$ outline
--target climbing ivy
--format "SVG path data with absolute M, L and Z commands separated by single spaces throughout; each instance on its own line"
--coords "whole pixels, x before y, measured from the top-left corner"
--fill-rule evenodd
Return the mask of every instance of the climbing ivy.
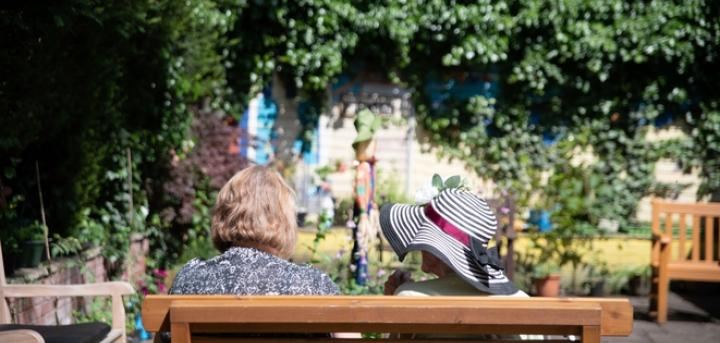
M 606 216 L 617 219 L 630 218 L 639 199 L 650 192 L 671 189 L 653 179 L 655 161 L 670 158 L 686 171 L 697 170 L 702 180 L 697 195 L 720 198 L 720 85 L 712 70 L 719 70 L 720 3 L 708 0 L 656 1 L 505 0 L 497 1 L 424 0 L 420 1 L 364 0 L 249 0 L 127 1 L 122 3 L 72 0 L 43 7 L 30 5 L 0 10 L 0 35 L 6 48 L 0 51 L 3 78 L 0 82 L 0 228 L 38 219 L 34 164 L 39 161 L 51 229 L 65 236 L 80 227 L 95 227 L 110 220 L 117 228 L 114 236 L 120 241 L 130 227 L 127 204 L 132 192 L 137 218 L 149 223 L 166 206 L 163 188 L 172 164 L 189 157 L 196 142 L 189 129 L 199 107 L 238 118 L 249 98 L 272 82 L 281 82 L 289 96 L 301 104 L 305 137 L 327 105 L 327 89 L 341 75 L 378 74 L 411 90 L 422 139 L 435 145 L 444 155 L 464 161 L 480 176 L 494 180 L 523 203 L 549 186 L 543 172 L 558 176 L 569 163 L 584 171 L 568 174 L 595 176 L 588 191 Z M 647 132 L 670 123 L 682 129 L 687 136 L 663 142 L 648 141 Z M 133 151 L 133 176 L 131 188 L 125 184 L 127 149 Z M 582 160 L 583 153 L 598 157 L 593 160 Z M 483 86 L 470 93 L 468 85 Z
M 691 167 L 699 168 L 702 182 L 698 192 L 699 197 L 718 193 L 719 127 L 717 81 L 709 71 L 718 68 L 718 44 L 720 40 L 719 7 L 715 2 L 695 1 L 672 2 L 666 1 L 640 2 L 539 1 L 483 1 L 477 2 L 429 1 L 406 8 L 405 20 L 417 20 L 412 25 L 398 20 L 388 32 L 405 32 L 395 42 L 409 46 L 394 51 L 406 52 L 398 66 L 400 76 L 414 91 L 418 116 L 427 134 L 425 138 L 439 147 L 446 155 L 464 160 L 481 176 L 489 178 L 525 197 L 542 186 L 539 171 L 552 170 L 571 161 L 578 151 L 591 151 L 599 160 L 586 166 L 586 172 L 601 176 L 605 182 L 591 192 L 613 206 L 605 214 L 614 219 L 630 218 L 640 197 L 663 187 L 653 179 L 653 164 L 661 157 L 676 159 L 689 171 Z M 485 94 L 462 98 L 451 93 L 440 103 L 427 90 L 430 82 L 459 83 L 476 75 L 490 75 L 499 85 L 499 92 L 493 96 Z M 688 134 L 686 139 L 666 143 L 648 142 L 645 133 L 659 120 L 668 117 Z M 661 145 L 680 145 L 674 148 Z
M 685 169 L 699 168 L 702 181 L 698 197 L 717 193 L 720 174 L 717 170 L 718 146 L 716 81 L 708 71 L 718 68 L 719 8 L 715 2 L 697 0 L 634 2 L 616 0 L 603 2 L 538 0 L 532 1 L 375 1 L 310 0 L 297 2 L 233 2 L 238 15 L 231 34 L 237 42 L 231 58 L 247 89 L 267 83 L 271 75 L 278 75 L 291 94 L 309 101 L 312 114 L 321 112 L 326 99 L 325 90 L 339 74 L 376 73 L 413 90 L 415 110 L 423 131 L 422 138 L 438 147 L 445 155 L 463 160 L 481 176 L 495 180 L 501 187 L 517 192 L 521 201 L 543 185 L 541 171 L 550 171 L 574 156 L 558 148 L 589 152 L 599 157 L 596 163 L 586 165 L 587 171 L 609 181 L 596 190 L 597 196 L 617 205 L 607 215 L 617 218 L 629 218 L 640 198 L 652 191 L 669 188 L 653 180 L 653 166 L 659 158 L 673 158 Z M 650 127 L 668 119 L 686 131 L 687 139 L 664 143 L 647 142 L 646 135 Z M 453 85 L 472 80 L 483 80 L 498 91 L 469 94 L 457 92 Z M 312 129 L 315 116 L 303 119 L 305 130 Z

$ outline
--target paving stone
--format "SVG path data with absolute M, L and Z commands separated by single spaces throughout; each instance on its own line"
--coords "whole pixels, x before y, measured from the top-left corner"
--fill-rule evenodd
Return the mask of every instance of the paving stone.
M 632 335 L 628 337 L 609 337 L 603 338 L 602 342 L 675 343 L 711 343 L 720 342 L 720 314 L 716 305 L 720 302 L 720 295 L 708 294 L 687 296 L 689 295 L 681 295 L 671 292 L 669 298 L 669 321 L 663 325 L 656 324 L 647 314 L 648 310 L 648 297 L 629 297 L 635 312 L 635 318 Z

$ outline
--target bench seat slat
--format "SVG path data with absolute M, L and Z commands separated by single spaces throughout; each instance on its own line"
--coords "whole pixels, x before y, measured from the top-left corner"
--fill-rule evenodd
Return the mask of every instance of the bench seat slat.
M 699 281 L 720 282 L 720 268 L 716 262 L 672 262 L 667 264 L 667 268 L 669 277 L 676 280 Z

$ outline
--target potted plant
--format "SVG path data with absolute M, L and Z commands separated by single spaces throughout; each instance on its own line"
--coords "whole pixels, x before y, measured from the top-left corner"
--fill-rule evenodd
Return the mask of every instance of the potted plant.
M 635 267 L 628 283 L 628 290 L 631 295 L 645 296 L 649 294 L 651 286 L 650 284 L 651 272 L 651 268 L 649 264 Z
M 606 291 L 607 285 L 606 281 L 610 273 L 605 262 L 601 262 L 595 261 L 595 262 L 588 264 L 586 270 L 586 278 L 582 285 L 585 294 L 596 297 L 602 297 L 606 295 Z
M 36 221 L 19 229 L 18 240 L 21 249 L 21 253 L 19 263 L 19 267 L 24 268 L 33 268 L 38 266 L 41 260 L 45 244 L 44 236 L 45 234 L 43 225 Z
M 625 293 L 631 295 L 638 295 L 643 296 L 648 294 L 650 290 L 650 277 L 651 272 L 650 265 L 638 265 L 633 266 L 627 266 L 614 271 L 608 276 L 608 281 L 610 288 L 613 293 Z
M 537 264 L 533 269 L 532 280 L 536 295 L 546 297 L 557 297 L 560 293 L 561 279 L 560 268 L 557 263 L 548 261 Z

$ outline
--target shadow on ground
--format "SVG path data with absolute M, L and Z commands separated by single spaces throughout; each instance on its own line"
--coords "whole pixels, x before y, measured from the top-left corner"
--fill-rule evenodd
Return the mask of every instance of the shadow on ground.
M 633 305 L 634 309 L 634 323 L 633 332 L 630 337 L 604 337 L 602 342 L 612 342 L 691 343 L 719 342 L 720 332 L 720 285 L 704 283 L 687 283 L 673 282 L 669 296 L 668 322 L 660 326 L 648 315 L 649 301 L 647 296 L 636 296 L 628 297 Z
M 696 282 L 673 282 L 671 288 L 672 292 L 676 294 L 684 300 L 693 305 L 702 311 L 701 316 L 711 321 L 713 320 L 720 321 L 720 283 Z M 689 313 L 681 311 L 674 311 L 673 316 L 689 316 L 694 317 L 698 313 Z M 681 317 L 676 320 L 683 320 Z

